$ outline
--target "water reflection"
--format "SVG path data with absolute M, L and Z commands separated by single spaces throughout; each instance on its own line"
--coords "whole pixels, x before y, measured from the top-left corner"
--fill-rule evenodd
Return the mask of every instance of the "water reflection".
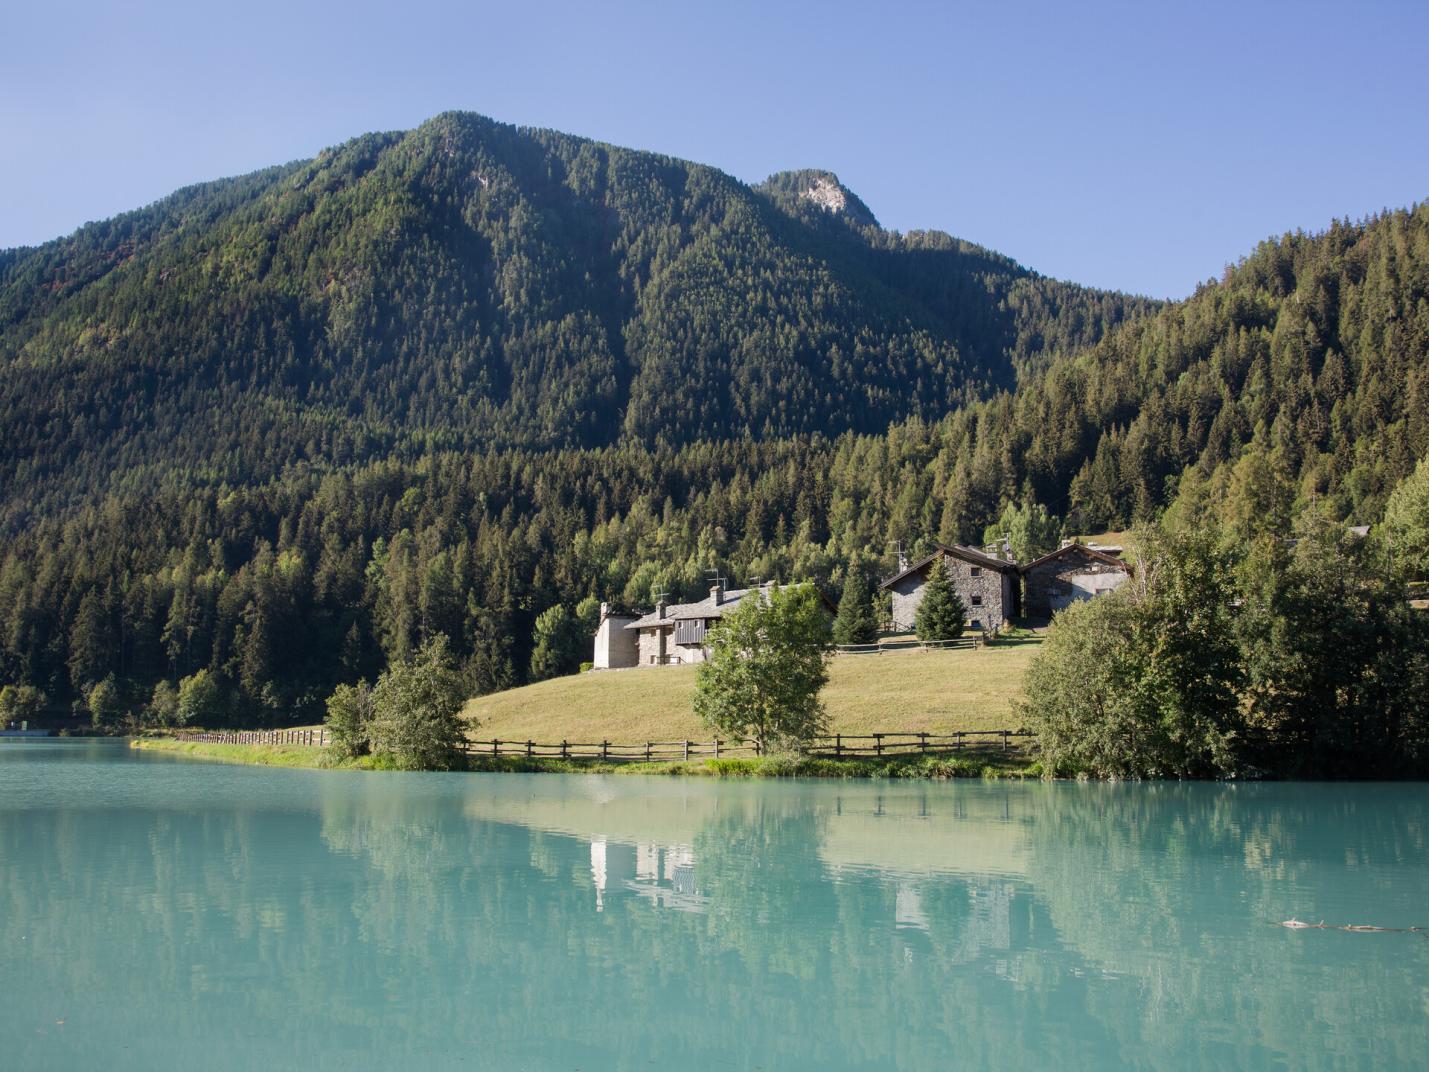
M 951 1061 L 972 1066 L 1417 1067 L 1428 1042 L 1429 943 L 1418 936 L 1288 932 L 1265 922 L 1293 915 L 1406 927 L 1424 923 L 1425 817 L 1423 786 L 1090 786 L 722 784 L 669 779 L 364 775 L 131 762 L 125 753 L 0 753 L 0 992 L 8 996 L 12 1067 L 259 1067 L 712 1068 L 942 1068 Z

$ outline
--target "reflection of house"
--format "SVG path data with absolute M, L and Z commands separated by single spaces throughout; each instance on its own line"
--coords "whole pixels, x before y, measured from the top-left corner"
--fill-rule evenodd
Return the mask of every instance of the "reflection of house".
M 1024 601 L 1027 615 L 1045 618 L 1077 601 L 1090 599 L 1116 589 L 1129 578 L 1130 566 L 1110 551 L 1119 549 L 1097 549 L 1077 543 L 1070 543 L 1021 567 L 1025 592 Z
M 1005 622 L 1018 614 L 1017 566 L 1014 561 L 994 556 L 967 546 L 939 544 L 932 554 L 910 565 L 903 565 L 898 573 L 881 584 L 879 590 L 891 592 L 894 629 L 912 629 L 917 609 L 922 601 L 930 570 L 936 561 L 943 560 L 951 583 L 967 611 L 967 627 L 991 633 L 1001 629 Z
M 610 614 L 608 604 L 602 604 L 601 624 L 596 635 L 594 666 L 599 669 L 638 666 L 676 665 L 703 662 L 706 657 L 705 637 L 709 630 L 728 612 L 736 607 L 751 593 L 766 593 L 775 587 L 772 582 L 758 588 L 725 589 L 723 581 L 712 587 L 706 599 L 686 604 L 657 603 L 654 611 L 641 617 Z M 832 613 L 832 603 L 820 593 L 827 610 Z

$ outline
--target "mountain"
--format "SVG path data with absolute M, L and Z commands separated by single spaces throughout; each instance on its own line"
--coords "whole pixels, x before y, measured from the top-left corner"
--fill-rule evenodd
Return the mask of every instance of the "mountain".
M 444 114 L 407 133 L 367 135 L 304 161 L 190 189 L 47 245 L 0 254 L 0 481 L 34 508 L 81 499 L 98 488 L 145 487 L 178 474 L 198 482 L 259 480 L 298 465 L 322 468 L 437 449 L 546 448 L 880 430 L 911 415 L 929 419 L 1016 382 L 1019 371 L 1098 340 L 1110 326 L 1153 309 L 1153 302 L 1046 280 L 1006 258 L 938 233 L 887 233 L 861 201 L 827 172 L 787 172 L 752 188 L 710 167 L 464 114 Z
M 527 675 L 534 618 L 548 607 L 695 595 L 712 567 L 728 578 L 813 578 L 836 588 L 853 559 L 870 568 L 891 543 L 976 542 L 1013 512 L 1047 511 L 1074 533 L 1166 516 L 1191 527 L 1285 531 L 1295 512 L 1311 506 L 1342 520 L 1371 524 L 1429 448 L 1429 204 L 1269 240 L 1184 301 L 1159 305 L 1046 280 L 993 253 L 936 233 L 892 234 L 829 172 L 789 171 L 752 188 L 710 169 L 464 116 L 445 116 L 408 135 L 369 136 L 308 162 L 194 190 L 40 248 L 0 253 L 0 683 L 27 682 L 67 706 L 112 677 L 127 709 L 160 711 L 176 682 L 206 670 L 236 724 L 316 718 L 334 683 L 372 676 L 427 637 L 446 635 L 476 690 L 498 689 Z

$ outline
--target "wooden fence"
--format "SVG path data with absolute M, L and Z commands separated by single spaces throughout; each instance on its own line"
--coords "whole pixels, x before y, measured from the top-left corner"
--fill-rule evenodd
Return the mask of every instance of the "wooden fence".
M 609 762 L 662 762 L 758 755 L 757 747 L 751 740 L 673 741 L 650 741 L 635 743 L 523 740 L 494 739 L 465 741 L 464 750 L 468 755 L 601 760 Z M 923 732 L 883 732 L 864 735 L 838 734 L 813 738 L 807 751 L 808 755 L 837 758 L 872 758 L 970 751 L 1010 753 L 1024 748 L 1034 735 L 1022 730 L 999 729 L 938 734 Z M 187 733 L 180 736 L 182 740 L 212 743 L 236 744 L 325 746 L 331 742 L 328 730 L 322 729 Z
M 325 728 L 316 729 L 185 733 L 177 735 L 180 740 L 210 743 L 235 744 L 286 744 L 324 747 L 330 743 L 329 731 Z

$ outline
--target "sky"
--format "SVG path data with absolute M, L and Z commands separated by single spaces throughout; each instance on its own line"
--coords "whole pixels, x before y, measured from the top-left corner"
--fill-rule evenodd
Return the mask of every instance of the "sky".
M 3 0 L 0 39 L 0 247 L 37 244 L 191 184 L 301 158 L 367 131 L 405 129 L 452 108 L 709 163 L 750 183 L 791 167 L 833 170 L 890 229 L 936 228 L 995 249 L 1046 275 L 1161 297 L 1181 297 L 1271 236 L 1429 199 L 1429 1 L 1363 2 L 1042 3 L 1031 0 L 932 3 L 560 2 L 368 2 Z

